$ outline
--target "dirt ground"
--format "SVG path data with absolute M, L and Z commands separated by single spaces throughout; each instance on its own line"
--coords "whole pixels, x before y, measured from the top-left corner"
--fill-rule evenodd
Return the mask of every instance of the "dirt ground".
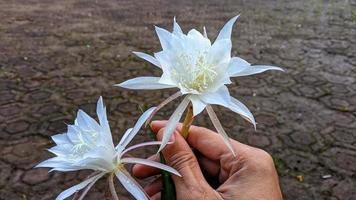
M 235 114 L 225 109 L 220 109 L 219 116 L 229 135 L 240 141 L 266 150 L 274 157 L 285 199 L 334 199 L 346 200 L 356 199 L 356 2 L 347 0 L 332 1 L 314 0 L 292 1 L 271 0 L 227 1 L 183 0 L 179 1 L 129 0 L 67 0 L 63 1 L 41 0 L 0 0 L 0 199 L 53 199 L 64 189 L 84 179 L 88 172 L 68 173 L 53 172 L 48 174 L 48 169 L 32 169 L 36 164 L 51 155 L 44 150 L 53 145 L 49 136 L 66 131 L 66 125 L 73 122 L 77 109 L 81 108 L 94 115 L 97 98 L 102 95 L 107 105 L 109 119 L 116 142 L 125 129 L 132 126 L 140 113 L 138 106 L 155 106 L 175 90 L 154 91 L 129 91 L 113 87 L 115 83 L 140 75 L 159 75 L 159 71 L 147 63 L 134 57 L 132 51 L 156 52 L 160 49 L 153 25 L 171 29 L 174 15 L 185 31 L 194 28 L 201 30 L 204 24 L 207 28 L 208 35 L 213 38 L 225 22 L 238 13 L 242 14 L 233 31 L 233 54 L 244 58 L 252 63 L 277 65 L 286 69 L 286 73 L 270 72 L 258 75 L 234 79 L 234 84 L 229 86 L 231 93 L 250 108 L 258 122 L 257 131 Z M 102 179 L 91 192 L 87 199 L 103 199 L 107 183 Z M 206 113 L 197 117 L 196 124 L 212 127 Z M 176 106 L 178 101 L 165 108 L 159 117 L 167 118 Z M 131 197 L 118 185 L 120 200 Z M 156 150 L 138 151 L 137 156 L 145 157 Z M 148 140 L 147 135 L 143 132 L 134 142 Z

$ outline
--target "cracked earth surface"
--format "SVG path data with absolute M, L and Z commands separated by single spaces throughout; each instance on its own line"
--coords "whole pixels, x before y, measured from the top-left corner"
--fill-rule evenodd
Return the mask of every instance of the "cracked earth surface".
M 266 150 L 274 157 L 285 199 L 356 199 L 356 2 L 347 0 L 333 1 L 274 1 L 270 0 L 232 1 L 172 1 L 107 0 L 103 1 L 81 0 L 52 1 L 47 0 L 16 0 L 0 2 L 0 199 L 52 199 L 62 190 L 84 179 L 89 172 L 61 173 L 57 172 L 47 173 L 48 169 L 32 169 L 36 164 L 51 155 L 44 150 L 53 145 L 49 136 L 66 131 L 66 124 L 72 123 L 77 109 L 81 108 L 95 116 L 95 102 L 101 94 L 108 106 L 108 116 L 116 141 L 126 128 L 132 126 L 140 113 L 138 106 L 154 106 L 175 91 L 171 89 L 157 92 L 122 90 L 111 85 L 139 75 L 159 75 L 159 71 L 145 62 L 134 57 L 130 51 L 158 52 L 160 47 L 153 30 L 154 24 L 170 29 L 174 15 L 185 31 L 194 28 L 202 29 L 203 25 L 207 26 L 208 35 L 212 38 L 228 19 L 240 12 L 242 13 L 233 31 L 233 53 L 253 63 L 278 65 L 285 69 L 286 73 L 273 72 L 233 79 L 234 84 L 229 86 L 231 93 L 246 104 L 255 116 L 258 123 L 257 131 L 235 114 L 222 108 L 218 115 L 230 136 L 240 141 Z M 103 199 L 106 189 L 104 180 L 98 183 L 90 193 L 87 199 Z M 198 117 L 194 124 L 212 127 L 205 113 Z M 168 118 L 178 101 L 161 111 L 158 118 Z M 126 191 L 117 187 L 121 199 L 130 198 Z M 138 151 L 136 155 L 147 156 L 156 150 Z M 149 140 L 143 132 L 134 142 Z

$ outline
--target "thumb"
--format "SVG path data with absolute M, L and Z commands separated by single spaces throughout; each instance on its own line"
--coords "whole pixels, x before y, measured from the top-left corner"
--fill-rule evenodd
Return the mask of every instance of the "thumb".
M 198 162 L 194 154 L 190 148 L 188 144 L 182 136 L 176 131 L 174 134 L 174 143 L 168 145 L 161 151 L 165 159 L 167 164 L 176 169 L 183 177 L 172 176 L 176 188 L 177 194 L 177 198 L 178 196 L 182 197 L 176 199 L 190 199 L 191 195 L 193 195 L 188 192 L 194 190 L 194 193 L 201 191 L 206 193 L 207 189 L 213 190 L 206 181 L 199 166 Z M 157 136 L 158 140 L 161 140 L 163 136 L 164 128 L 159 130 Z M 189 198 L 185 198 L 185 196 L 189 194 Z

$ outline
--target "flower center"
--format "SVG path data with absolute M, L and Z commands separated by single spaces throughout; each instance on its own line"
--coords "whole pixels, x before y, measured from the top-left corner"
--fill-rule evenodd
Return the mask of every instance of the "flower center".
M 195 92 L 200 93 L 206 91 L 209 87 L 214 81 L 217 76 L 218 75 L 214 66 L 206 62 L 207 51 L 202 51 L 204 52 L 199 53 L 197 57 L 193 57 L 186 54 L 182 54 L 178 57 L 177 61 L 179 73 L 174 68 L 172 74 L 178 82 L 180 87 L 186 88 L 190 92 Z

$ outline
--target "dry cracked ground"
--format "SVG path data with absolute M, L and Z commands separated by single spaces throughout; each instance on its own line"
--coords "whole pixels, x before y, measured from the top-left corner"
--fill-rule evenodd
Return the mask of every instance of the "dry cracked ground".
M 356 198 L 356 2 L 347 0 L 331 1 L 315 0 L 293 1 L 266 0 L 236 1 L 187 1 L 91 0 L 67 0 L 63 1 L 41 0 L 0 0 L 0 199 L 53 199 L 62 190 L 84 179 L 89 172 L 68 173 L 50 172 L 46 169 L 32 169 L 36 164 L 50 156 L 46 149 L 53 145 L 49 136 L 66 131 L 66 125 L 73 122 L 77 109 L 81 108 L 93 115 L 95 114 L 95 102 L 102 94 L 108 107 L 109 119 L 116 141 L 127 127 L 132 126 L 140 113 L 138 107 L 156 105 L 175 90 L 154 91 L 129 91 L 113 87 L 115 83 L 140 75 L 161 74 L 156 68 L 134 57 L 131 51 L 157 52 L 160 48 L 152 25 L 157 25 L 171 29 L 172 17 L 176 16 L 184 30 L 206 26 L 210 37 L 215 37 L 218 31 L 227 20 L 238 13 L 243 13 L 233 31 L 233 53 L 253 63 L 278 65 L 285 69 L 286 73 L 272 72 L 235 79 L 230 88 L 231 93 L 245 103 L 255 115 L 258 123 L 257 131 L 235 114 L 220 107 L 219 116 L 231 137 L 243 142 L 266 150 L 274 157 L 285 199 L 337 199 L 348 200 Z M 104 199 L 107 188 L 104 179 L 91 191 L 88 199 Z M 168 118 L 177 104 L 176 101 L 162 111 L 158 118 Z M 212 127 L 207 117 L 205 113 L 198 117 L 194 124 Z M 143 132 L 134 142 L 148 140 L 148 135 Z M 155 149 L 135 153 L 143 157 L 153 153 Z M 130 198 L 128 194 L 118 186 L 121 199 Z

